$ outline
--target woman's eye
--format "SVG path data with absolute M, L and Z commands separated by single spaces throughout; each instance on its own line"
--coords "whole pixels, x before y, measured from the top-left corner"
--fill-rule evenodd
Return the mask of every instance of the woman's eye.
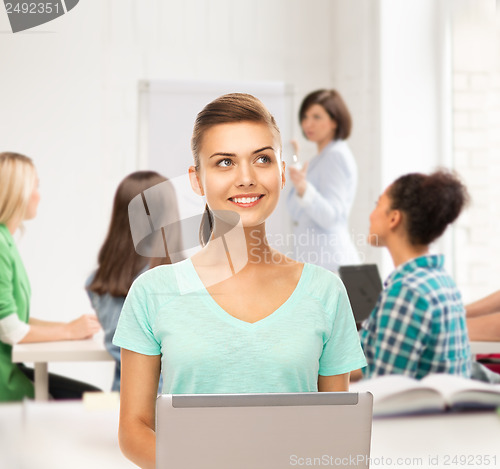
M 232 165 L 232 160 L 228 158 L 223 158 L 225 159 L 220 160 L 217 162 L 217 166 L 224 167 L 228 167 Z
M 262 155 L 258 157 L 257 161 L 261 163 L 269 163 L 271 162 L 271 158 L 269 156 L 265 155 Z

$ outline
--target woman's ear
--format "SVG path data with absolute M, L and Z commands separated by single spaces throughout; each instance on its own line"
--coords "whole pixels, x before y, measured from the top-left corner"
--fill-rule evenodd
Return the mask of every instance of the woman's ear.
M 281 178 L 282 180 L 281 189 L 283 189 L 285 185 L 286 181 L 285 171 L 286 165 L 284 161 L 282 161 L 282 169 Z
M 189 177 L 191 185 L 192 188 L 195 193 L 201 196 L 204 196 L 204 193 L 203 188 L 200 182 L 198 172 L 197 172 L 195 167 L 190 165 L 189 170 Z
M 400 225 L 401 225 L 403 217 L 402 216 L 402 212 L 399 210 L 392 210 L 390 214 L 389 221 L 389 226 L 391 229 L 395 229 Z

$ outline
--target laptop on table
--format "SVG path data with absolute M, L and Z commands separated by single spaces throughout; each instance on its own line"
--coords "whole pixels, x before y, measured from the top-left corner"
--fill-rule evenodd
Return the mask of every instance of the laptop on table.
M 369 468 L 373 400 L 370 393 L 313 393 L 174 395 L 163 394 L 158 397 L 156 417 L 156 468 L 161 469 L 279 469 L 316 466 L 341 468 L 346 467 Z

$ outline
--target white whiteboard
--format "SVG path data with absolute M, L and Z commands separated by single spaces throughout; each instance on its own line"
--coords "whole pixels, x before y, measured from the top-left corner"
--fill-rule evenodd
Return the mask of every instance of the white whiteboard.
M 139 82 L 139 115 L 138 164 L 140 168 L 154 170 L 173 180 L 177 195 L 181 218 L 192 216 L 196 213 L 202 213 L 205 203 L 204 199 L 194 194 L 188 183 L 187 175 L 189 166 L 194 163 L 190 147 L 191 135 L 196 116 L 206 104 L 221 95 L 234 92 L 249 93 L 259 98 L 274 116 L 280 129 L 285 150 L 292 136 L 293 108 L 293 86 L 280 82 L 236 82 L 155 80 Z M 286 234 L 291 231 L 291 223 L 286 206 L 286 190 L 284 190 L 277 208 L 266 224 L 271 243 L 273 239 L 286 240 Z M 284 252 L 288 248 L 281 242 L 274 247 Z M 284 150 L 285 163 L 290 164 L 290 154 Z

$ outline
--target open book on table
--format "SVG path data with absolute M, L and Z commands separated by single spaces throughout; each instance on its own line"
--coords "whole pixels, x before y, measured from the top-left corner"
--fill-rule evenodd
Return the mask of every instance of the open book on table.
M 420 380 L 401 375 L 387 375 L 351 384 L 350 391 L 355 392 L 370 391 L 374 397 L 374 403 L 373 412 L 374 416 L 384 416 L 438 412 L 447 410 L 494 408 L 500 405 L 500 385 L 494 385 L 453 375 L 443 374 L 432 374 Z

